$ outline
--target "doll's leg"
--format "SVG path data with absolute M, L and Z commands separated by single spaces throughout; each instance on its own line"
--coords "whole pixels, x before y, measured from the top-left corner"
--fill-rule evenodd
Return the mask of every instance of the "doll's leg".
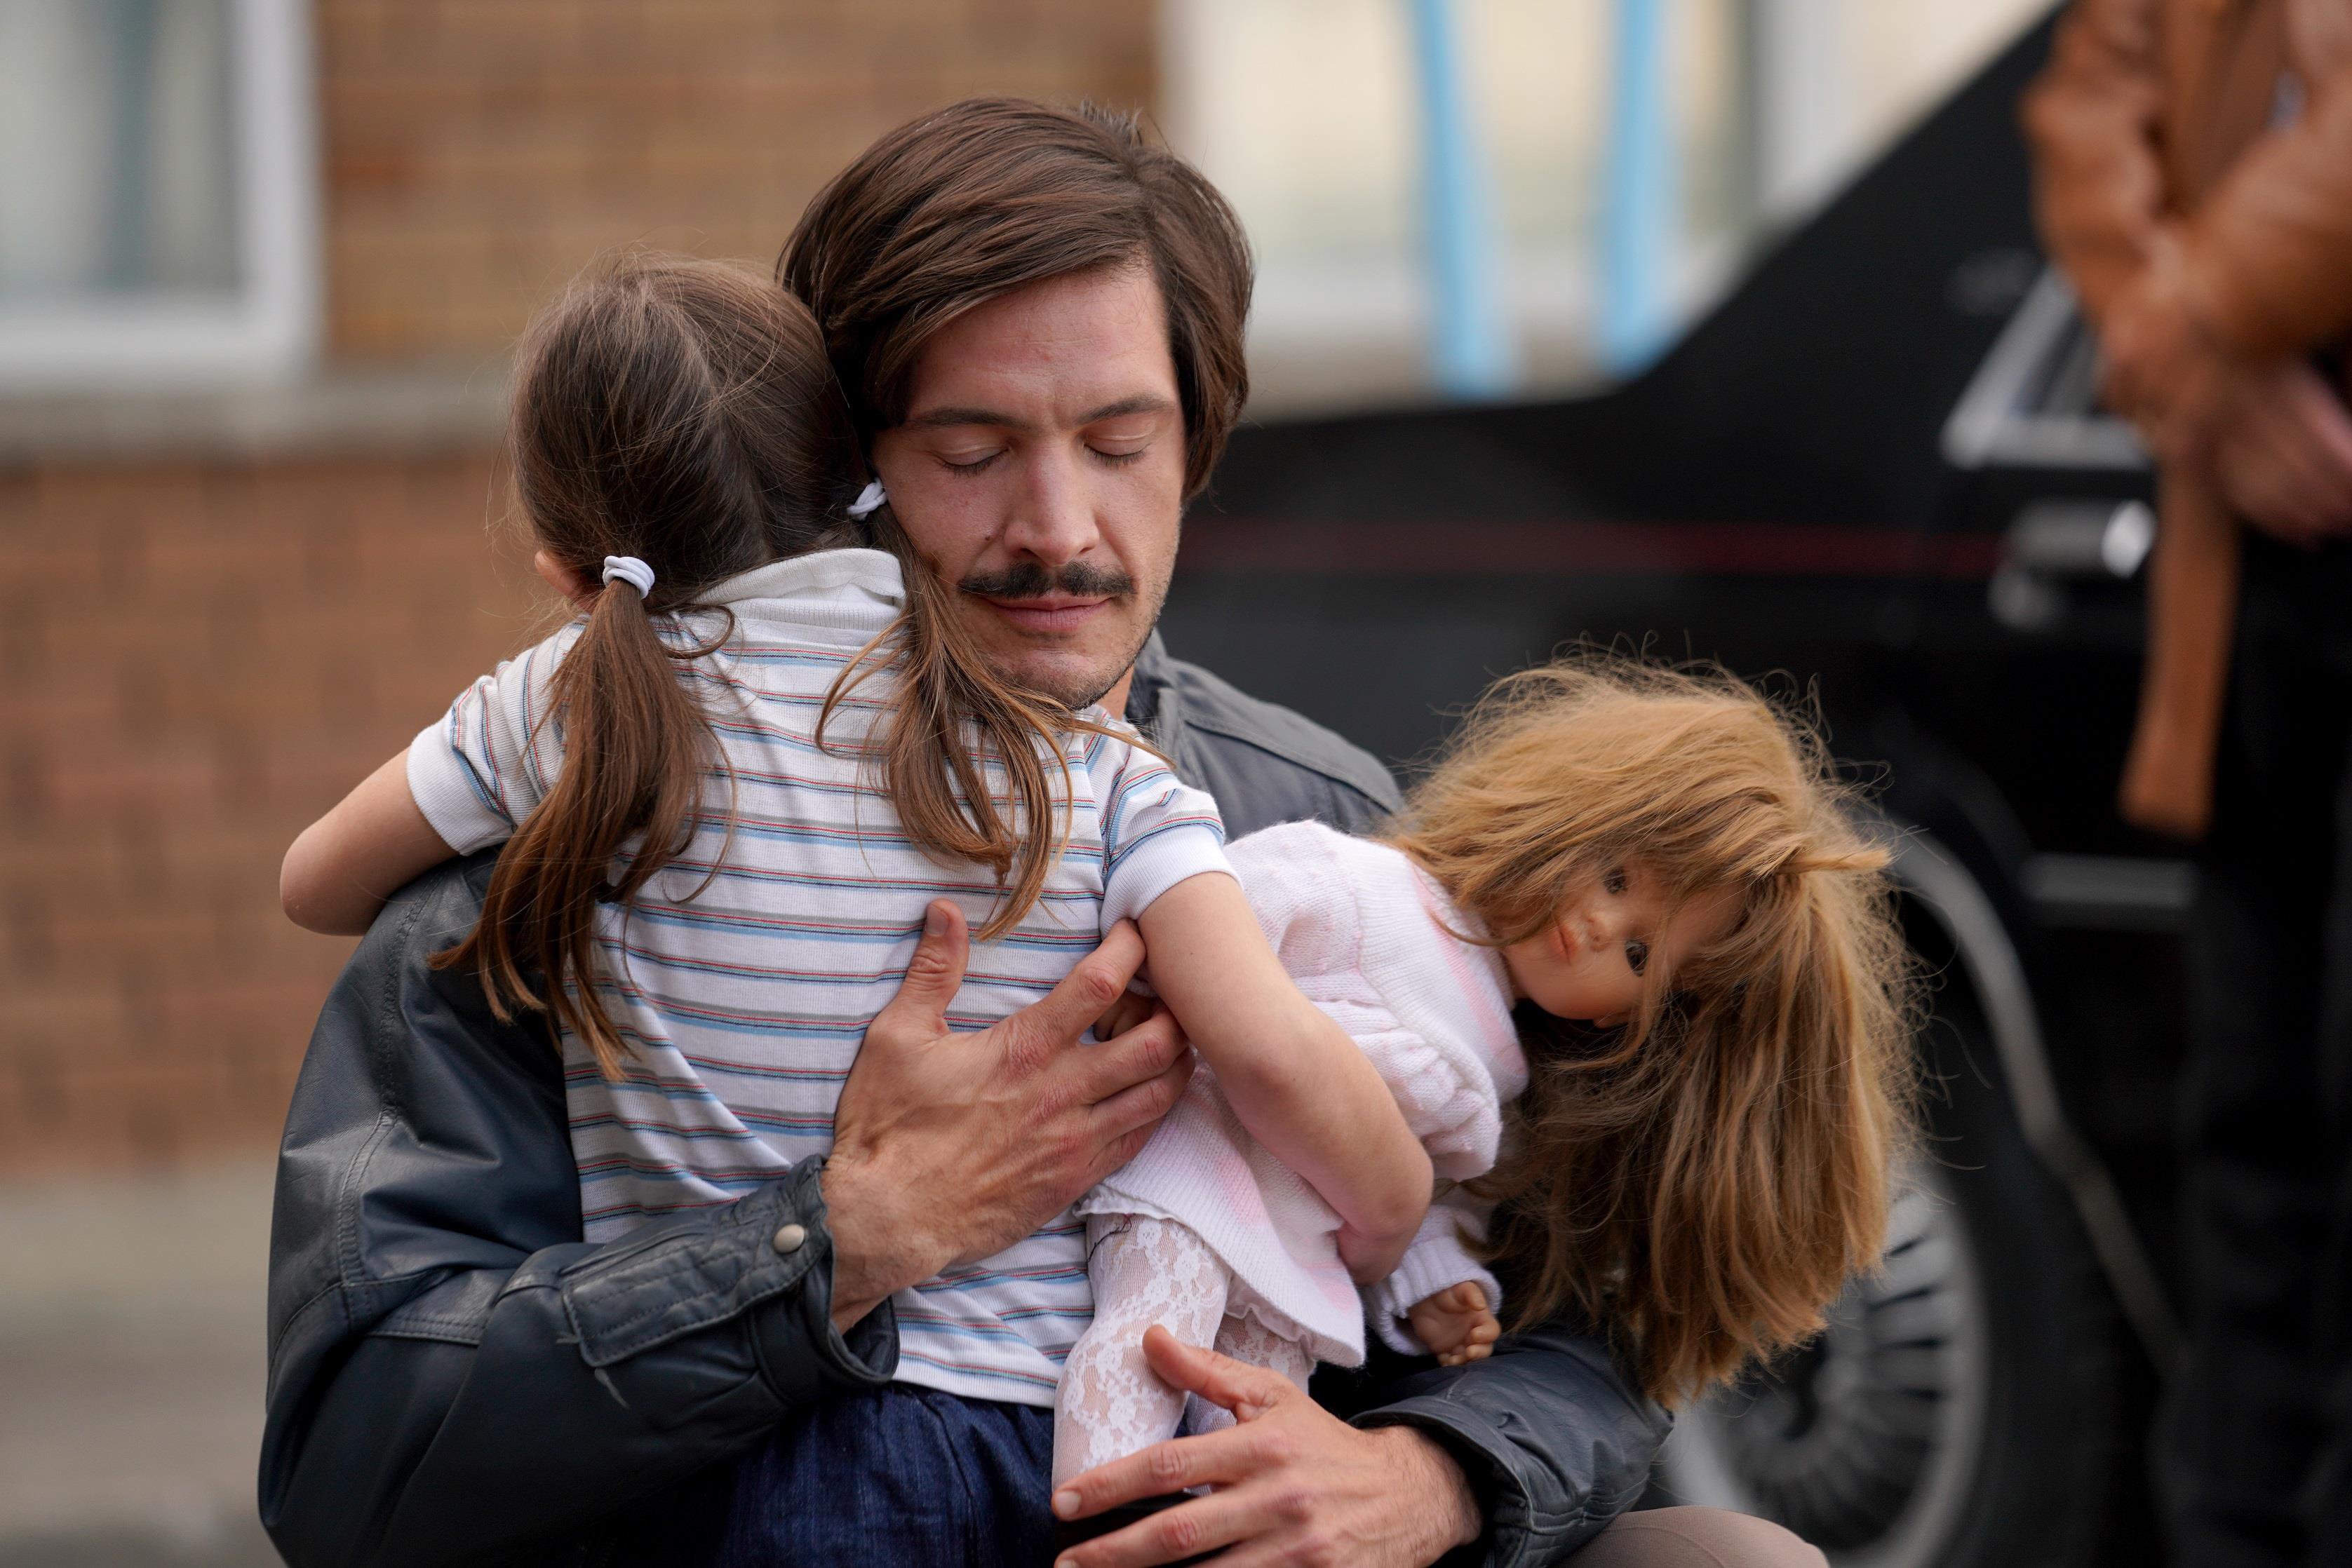
M 1213 1342 L 1224 1312 L 1229 1276 L 1216 1256 L 1190 1229 L 1171 1222 L 1131 1216 L 1100 1216 L 1088 1219 L 1089 1276 L 1095 1300 L 1094 1322 L 1066 1359 L 1056 1408 L 1053 1472 L 1055 1484 L 1176 1434 L 1184 1396 L 1163 1384 L 1146 1364 L 1140 1342 L 1145 1330 L 1157 1322 L 1188 1343 L 1205 1347 Z
M 1255 1318 L 1230 1314 L 1221 1323 L 1213 1348 L 1234 1360 L 1272 1370 L 1305 1390 L 1315 1363 L 1304 1346 L 1268 1329 Z M 1186 1404 L 1185 1431 L 1194 1435 L 1219 1430 L 1236 1424 L 1233 1413 L 1194 1395 Z

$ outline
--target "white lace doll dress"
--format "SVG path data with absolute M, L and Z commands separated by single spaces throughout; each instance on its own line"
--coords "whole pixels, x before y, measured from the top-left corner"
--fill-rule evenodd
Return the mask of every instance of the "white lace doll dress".
M 1315 1362 L 1361 1363 L 1366 1315 L 1396 1349 L 1422 1354 L 1402 1320 L 1411 1305 L 1453 1284 L 1475 1280 L 1499 1311 L 1500 1287 L 1464 1245 L 1462 1230 L 1483 1235 L 1484 1207 L 1452 1190 L 1436 1201 L 1397 1270 L 1359 1294 L 1337 1252 L 1338 1216 L 1305 1182 L 1255 1144 L 1203 1066 L 1142 1153 L 1083 1198 L 1096 1317 L 1066 1362 L 1058 1407 L 1054 1472 L 1057 1481 L 1174 1434 L 1183 1402 L 1147 1370 L 1139 1346 L 1144 1328 L 1160 1322 L 1181 1339 L 1284 1374 L 1303 1385 Z M 1264 931 L 1298 988 L 1353 1038 L 1380 1071 L 1443 1180 L 1457 1183 L 1486 1173 L 1496 1160 L 1503 1106 L 1525 1090 L 1528 1070 L 1511 1019 L 1512 988 L 1498 953 L 1454 935 L 1484 931 L 1399 850 L 1307 822 L 1271 828 L 1231 844 L 1227 852 Z M 1223 1414 L 1196 1406 L 1195 1428 Z

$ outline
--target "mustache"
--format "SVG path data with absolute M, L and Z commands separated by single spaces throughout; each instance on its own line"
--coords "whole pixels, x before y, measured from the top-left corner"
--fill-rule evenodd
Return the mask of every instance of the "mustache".
M 1002 601 L 1034 599 L 1055 593 L 1076 598 L 1131 597 L 1137 590 L 1133 578 L 1122 570 L 1077 560 L 1052 571 L 1034 560 L 1024 560 L 997 572 L 971 574 L 957 585 L 965 593 Z

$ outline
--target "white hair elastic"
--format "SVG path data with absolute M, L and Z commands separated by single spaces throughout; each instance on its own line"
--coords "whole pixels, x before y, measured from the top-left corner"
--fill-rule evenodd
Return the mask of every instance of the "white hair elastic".
M 649 564 L 640 559 L 627 556 L 609 556 L 604 559 L 602 577 L 604 583 L 609 584 L 617 580 L 626 582 L 635 589 L 642 599 L 649 596 L 656 580 L 656 575 Z
M 887 497 L 881 481 L 876 479 L 868 482 L 856 499 L 847 506 L 847 516 L 861 521 L 887 502 Z

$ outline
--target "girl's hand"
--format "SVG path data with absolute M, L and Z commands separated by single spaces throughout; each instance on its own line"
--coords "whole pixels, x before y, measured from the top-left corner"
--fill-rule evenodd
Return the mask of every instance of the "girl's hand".
M 1498 1321 L 1489 1309 L 1485 1290 L 1475 1282 L 1465 1281 L 1446 1288 L 1412 1305 L 1406 1313 L 1415 1335 L 1445 1366 L 1458 1366 L 1488 1356 L 1501 1332 Z

